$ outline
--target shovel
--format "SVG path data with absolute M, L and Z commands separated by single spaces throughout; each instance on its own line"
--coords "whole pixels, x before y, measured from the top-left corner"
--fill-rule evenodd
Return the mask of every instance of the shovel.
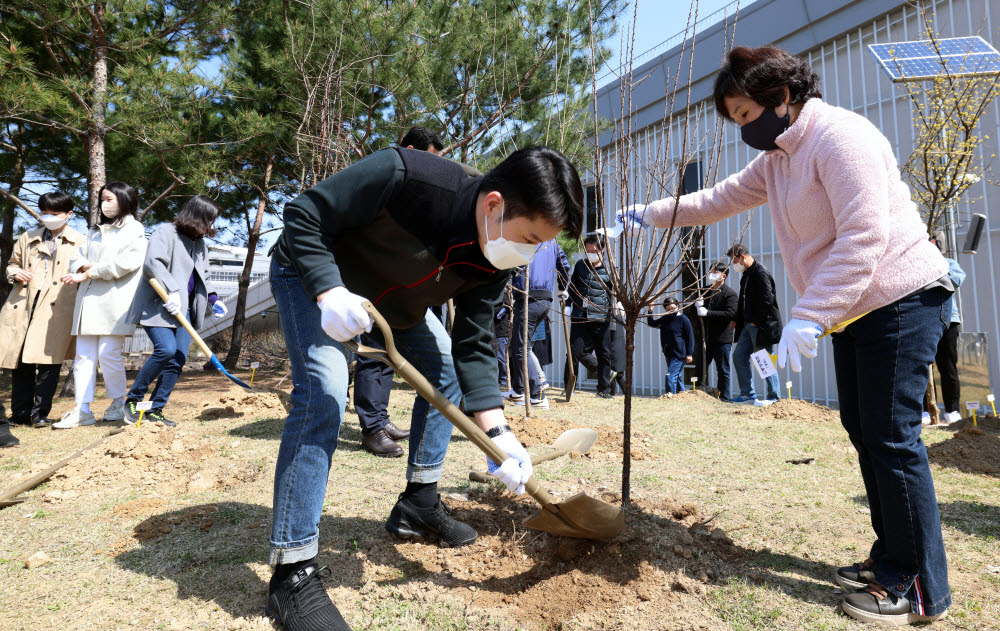
M 579 493 L 559 503 L 547 492 L 539 486 L 538 481 L 531 477 L 525 485 L 526 490 L 542 507 L 537 513 L 523 522 L 524 526 L 558 535 L 604 541 L 610 540 L 619 534 L 624 526 L 624 515 L 620 508 L 608 503 L 589 497 L 584 493 Z M 345 346 L 355 352 L 386 363 L 465 435 L 494 462 L 503 462 L 508 456 L 469 418 L 399 354 L 395 347 L 390 327 L 377 310 L 370 302 L 365 302 L 364 306 L 382 333 L 385 341 L 386 350 L 357 344 L 353 341 L 346 342 Z
M 569 319 L 566 315 L 566 303 L 565 298 L 559 297 L 560 304 L 563 314 L 563 326 L 566 340 L 567 358 L 567 374 L 565 378 L 565 387 L 564 391 L 566 403 L 570 402 L 575 386 L 576 380 L 575 367 L 572 356 Z
M 571 452 L 576 452 L 582 454 L 587 453 L 592 447 L 598 436 L 597 432 L 588 428 L 575 428 L 563 432 L 552 444 L 553 450 L 546 454 L 532 458 L 532 466 L 555 459 Z M 474 471 L 469 473 L 469 480 L 483 483 L 494 479 L 487 473 Z
M 225 369 L 220 361 L 209 348 L 181 311 L 173 315 L 179 322 L 189 333 L 217 370 L 222 374 L 238 385 L 249 390 L 253 390 L 252 387 L 240 379 L 232 375 Z M 149 282 L 156 292 L 165 303 L 168 299 L 168 294 L 158 280 L 151 278 Z

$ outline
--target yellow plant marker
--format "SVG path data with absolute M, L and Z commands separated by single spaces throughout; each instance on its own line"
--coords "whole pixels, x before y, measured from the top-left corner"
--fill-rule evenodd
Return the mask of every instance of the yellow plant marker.
M 140 413 L 139 418 L 136 424 L 136 427 L 140 427 L 145 411 L 151 409 L 152 405 L 152 401 L 144 401 L 136 404 L 136 409 L 138 409 Z
M 249 384 L 251 387 L 253 384 L 256 369 L 259 367 L 259 362 L 254 362 L 250 364 L 250 366 L 252 368 L 252 372 L 251 377 Z
M 995 398 L 993 394 L 988 394 L 987 399 L 988 402 L 990 402 L 993 413 L 993 416 L 996 417 L 997 415 L 994 402 Z
M 697 391 L 697 383 L 698 379 L 696 376 L 691 378 L 692 385 L 694 391 Z
M 980 407 L 980 401 L 967 401 L 965 404 L 968 412 L 969 410 L 972 414 L 972 416 L 974 427 L 978 428 L 976 412 Z
M 788 393 L 788 400 L 791 401 L 791 393 L 792 381 L 787 381 L 785 385 L 786 385 L 786 389 Z

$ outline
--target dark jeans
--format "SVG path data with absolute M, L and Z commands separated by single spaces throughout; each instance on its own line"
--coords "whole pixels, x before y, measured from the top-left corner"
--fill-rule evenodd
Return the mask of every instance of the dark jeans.
M 191 336 L 182 326 L 174 328 L 166 327 L 143 327 L 154 346 L 153 354 L 144 362 L 127 395 L 130 400 L 143 400 L 151 384 L 156 380 L 156 384 L 151 395 L 152 409 L 159 410 L 165 407 L 185 363 L 191 342 Z M 190 310 L 188 316 L 190 321 L 191 315 Z
M 52 402 L 58 383 L 61 364 L 27 364 L 19 362 L 12 375 L 11 411 L 13 421 L 25 423 L 34 418 L 46 418 L 51 410 Z
M 731 343 L 716 343 L 708 342 L 705 351 L 706 358 L 705 365 L 701 367 L 701 349 L 696 347 L 695 353 L 696 373 L 699 379 L 698 383 L 708 387 L 707 375 L 710 367 L 714 362 L 717 373 L 717 386 L 719 390 L 721 400 L 726 401 L 730 396 L 730 361 Z
M 957 366 L 958 356 L 958 340 L 961 329 L 961 323 L 950 323 L 939 343 L 938 343 L 935 360 L 940 376 L 942 396 L 946 411 L 951 412 L 959 411 L 960 401 L 960 383 Z
M 394 370 L 383 362 L 358 355 L 355 368 L 354 383 L 355 408 L 359 418 L 361 429 L 364 434 L 372 434 L 385 427 L 389 423 L 388 408 L 388 403 L 393 381 Z M 373 343 L 363 337 L 361 342 L 370 346 L 382 346 Z
M 498 366 L 499 384 L 503 387 L 500 389 L 505 391 L 508 389 L 507 370 L 507 348 L 509 338 L 505 337 L 496 337 L 497 345 L 497 356 Z
M 759 328 L 751 324 L 746 323 L 737 342 L 733 355 L 733 363 L 735 368 L 741 396 L 756 398 L 756 393 L 753 382 L 754 369 L 751 365 L 750 355 L 754 352 L 765 349 L 771 354 L 773 350 L 773 345 L 764 346 L 758 343 Z M 775 400 L 779 398 L 779 386 L 777 376 L 773 375 L 764 379 L 766 386 L 766 399 Z
M 609 393 L 611 370 L 611 341 L 610 337 L 611 327 L 609 321 L 598 322 L 572 322 L 571 327 L 570 338 L 571 354 L 575 372 L 579 374 L 576 369 L 579 363 L 583 362 L 589 371 L 598 371 L 598 393 Z M 596 361 L 588 357 L 591 352 L 595 353 Z
M 524 383 L 523 366 L 525 352 L 523 331 L 525 322 L 523 301 L 519 301 L 515 306 L 510 344 L 510 372 L 511 380 L 510 387 L 516 394 L 524 394 Z M 534 300 L 528 300 L 527 316 L 529 347 L 530 353 L 530 342 L 539 324 L 547 314 L 550 305 L 548 301 Z M 529 358 L 528 365 L 529 373 L 528 377 L 530 397 L 536 400 L 541 397 L 539 378 L 533 364 Z
M 949 293 L 942 289 L 930 289 L 875 310 L 832 337 L 842 423 L 858 453 L 876 539 L 869 554 L 878 564 L 876 580 L 897 596 L 908 596 L 915 613 L 934 616 L 948 608 L 951 602 L 939 511 L 925 445 L 921 439 L 921 406 L 937 345 L 950 319 Z

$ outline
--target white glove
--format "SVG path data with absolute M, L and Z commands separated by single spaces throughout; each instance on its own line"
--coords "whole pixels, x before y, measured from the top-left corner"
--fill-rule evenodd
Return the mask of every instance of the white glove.
M 616 221 L 623 226 L 625 230 L 632 231 L 640 230 L 649 227 L 649 224 L 644 220 L 644 216 L 646 207 L 644 204 L 638 204 L 618 210 L 616 214 Z
M 564 310 L 565 317 L 569 318 L 572 314 L 572 307 L 568 305 L 567 305 Z
M 569 298 L 569 294 L 568 290 L 562 290 L 557 292 L 557 297 L 562 299 L 564 300 L 568 300 Z
M 532 474 L 531 458 L 527 452 L 511 431 L 506 431 L 491 439 L 499 448 L 509 456 L 505 461 L 498 466 L 491 459 L 487 458 L 487 464 L 488 472 L 499 480 L 510 490 L 522 495 L 525 491 L 524 486 Z
M 702 317 L 704 317 L 708 315 L 708 309 L 702 306 L 697 306 L 697 314 Z
M 818 337 L 823 334 L 823 328 L 818 324 L 809 321 L 798 319 L 792 319 L 784 326 L 778 348 L 778 368 L 784 368 L 787 362 L 794 372 L 801 372 L 801 356 L 808 358 L 815 358 L 818 353 Z
M 225 316 L 228 312 L 227 308 L 222 300 L 217 300 L 213 305 L 213 316 L 216 320 L 220 319 Z
M 695 308 L 702 308 L 704 305 L 704 301 L 701 299 L 694 301 Z
M 180 311 L 181 304 L 179 291 L 168 294 L 168 299 L 164 303 L 164 307 L 171 315 L 177 315 Z
M 321 325 L 323 329 L 330 337 L 339 342 L 349 341 L 364 332 L 371 332 L 374 322 L 370 314 L 364 309 L 363 303 L 367 300 L 363 297 L 352 293 L 343 286 L 337 286 L 325 293 L 319 304 L 321 311 Z

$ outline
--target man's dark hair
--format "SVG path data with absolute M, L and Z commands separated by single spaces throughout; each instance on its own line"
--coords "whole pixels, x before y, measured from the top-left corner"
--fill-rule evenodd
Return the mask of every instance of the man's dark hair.
M 118 201 L 120 212 L 119 216 L 114 219 L 107 218 L 102 212 L 98 211 L 98 224 L 114 223 L 118 226 L 122 225 L 124 218 L 129 215 L 136 216 L 138 203 L 137 193 L 131 186 L 119 181 L 112 181 L 104 185 L 100 190 L 98 196 L 98 204 L 100 204 L 102 195 L 106 189 L 115 195 Z
M 173 222 L 179 232 L 192 239 L 196 239 L 206 236 L 210 237 L 215 235 L 213 224 L 219 213 L 218 207 L 212 199 L 204 195 L 199 194 L 190 199 L 182 208 Z
M 444 146 L 442 139 L 434 132 L 422 126 L 413 126 L 399 142 L 399 146 L 404 147 L 412 146 L 416 150 L 427 151 L 432 145 L 437 151 L 443 150 Z
M 709 271 L 728 275 L 729 261 L 728 259 L 720 259 L 711 266 Z
M 505 204 L 505 219 L 523 216 L 533 219 L 544 218 L 553 225 L 562 227 L 572 240 L 580 237 L 583 221 L 583 188 L 575 168 L 560 152 L 544 147 L 528 147 L 516 151 L 485 175 L 479 189 L 481 193 L 498 192 L 503 196 Z
M 68 213 L 73 211 L 73 203 L 70 197 L 65 193 L 61 191 L 54 191 L 40 196 L 38 200 L 38 207 L 40 212 L 46 212 Z
M 748 249 L 744 245 L 740 243 L 736 243 L 730 247 L 727 251 L 727 256 L 731 259 L 739 256 L 748 255 L 749 253 Z
M 596 244 L 598 249 L 603 251 L 605 248 L 605 239 L 603 234 L 597 233 L 589 233 L 584 240 L 584 245 Z
M 673 305 L 678 304 L 677 298 L 673 296 L 669 296 L 664 299 L 662 304 L 664 308 L 666 308 Z
M 803 103 L 810 98 L 822 98 L 818 76 L 807 63 L 779 48 L 768 45 L 756 48 L 734 47 L 726 56 L 714 84 L 714 99 L 717 112 L 729 121 L 734 120 L 725 105 L 724 97 L 745 96 L 767 108 L 775 108 L 784 101 L 786 86 L 789 92 L 789 104 Z

